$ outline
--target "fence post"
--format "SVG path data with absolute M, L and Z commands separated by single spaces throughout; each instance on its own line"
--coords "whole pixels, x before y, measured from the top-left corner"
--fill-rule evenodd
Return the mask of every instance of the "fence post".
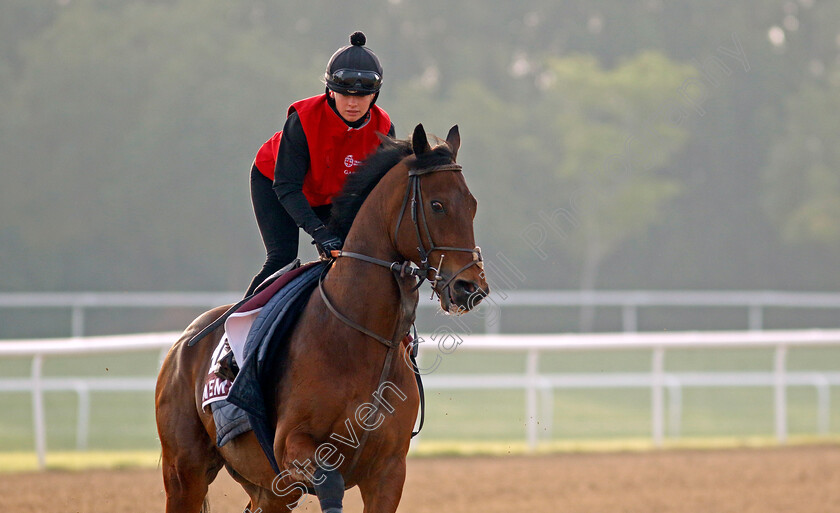
M 830 418 L 830 383 L 824 374 L 818 374 L 815 378 L 815 384 L 817 396 L 817 426 L 818 434 L 825 436 L 829 434 Z
M 553 438 L 554 397 L 554 391 L 552 385 L 547 382 L 541 383 L 542 406 L 541 419 L 543 427 L 543 439 L 550 440 Z
M 786 365 L 787 347 L 783 345 L 778 345 L 775 351 L 774 366 L 774 391 L 775 413 L 775 426 L 777 441 L 782 444 L 786 443 L 787 437 L 786 385 Z
M 538 441 L 538 428 L 537 423 L 539 414 L 537 400 L 538 374 L 538 351 L 534 349 L 530 349 L 527 353 L 526 370 L 527 378 L 526 401 L 526 414 L 527 440 L 528 450 L 532 452 L 536 450 Z
M 652 436 L 655 447 L 662 447 L 664 438 L 664 357 L 665 349 L 662 347 L 657 347 L 653 349 L 652 368 Z
M 36 451 L 39 471 L 46 469 L 46 435 L 42 377 L 43 355 L 39 354 L 34 354 L 31 369 L 34 432 Z
M 74 385 L 77 393 L 78 401 L 77 424 L 77 428 L 76 447 L 78 451 L 82 451 L 87 450 L 88 446 L 90 417 L 90 395 L 89 388 L 85 383 L 80 381 Z
M 681 436 L 682 404 L 682 385 L 677 377 L 672 376 L 667 380 L 669 412 L 669 432 L 671 437 L 678 440 Z

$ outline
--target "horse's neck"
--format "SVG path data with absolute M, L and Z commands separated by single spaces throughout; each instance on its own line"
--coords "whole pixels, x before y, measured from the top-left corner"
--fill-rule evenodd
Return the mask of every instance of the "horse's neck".
M 330 300 L 340 312 L 362 326 L 386 338 L 405 333 L 414 321 L 418 299 L 418 291 L 410 291 L 416 282 L 413 278 L 395 278 L 394 273 L 384 267 L 349 257 L 343 257 L 336 260 L 325 281 L 325 288 Z M 371 223 L 360 223 L 349 234 L 343 249 L 388 261 L 397 260 L 399 256 L 391 245 L 390 238 L 379 221 Z

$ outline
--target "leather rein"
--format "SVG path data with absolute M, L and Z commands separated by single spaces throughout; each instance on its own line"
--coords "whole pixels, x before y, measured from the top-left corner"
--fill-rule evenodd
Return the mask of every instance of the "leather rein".
M 442 171 L 461 172 L 463 167 L 456 163 L 409 170 L 409 179 L 394 234 L 394 240 L 397 240 L 400 226 L 410 202 L 411 217 L 417 239 L 417 249 L 420 256 L 420 266 L 416 267 L 408 260 L 402 262 L 396 261 L 391 262 L 358 253 L 341 250 L 333 250 L 328 258 L 332 261 L 341 257 L 348 257 L 384 267 L 390 271 L 397 280 L 407 277 L 419 277 L 419 282 L 410 291 L 415 292 L 428 277 L 429 272 L 434 272 L 434 277 L 430 281 L 433 293 L 439 296 L 444 292 L 448 294 L 451 283 L 461 273 L 476 264 L 483 269 L 483 260 L 480 248 L 476 247 L 472 249 L 435 245 L 431 236 L 425 214 L 420 179 L 423 176 Z M 382 336 L 349 319 L 335 308 L 330 301 L 323 287 L 323 279 L 330 266 L 326 266 L 319 280 L 319 291 L 324 302 L 330 312 L 347 325 L 389 347 L 397 346 L 402 338 L 402 334 L 397 334 L 391 339 Z M 473 256 L 473 260 L 460 268 L 447 279 L 441 287 L 437 285 L 443 278 L 439 271 L 446 251 L 470 252 Z M 435 251 L 442 251 L 441 258 L 437 268 L 432 266 L 428 257 Z M 421 223 L 428 245 L 428 249 L 421 233 Z
M 428 277 L 430 272 L 434 272 L 431 282 L 433 294 L 449 293 L 449 287 L 453 280 L 462 272 L 474 265 L 484 268 L 480 247 L 472 249 L 442 246 L 436 246 L 433 242 L 425 215 L 420 180 L 422 176 L 444 171 L 461 172 L 462 166 L 454 163 L 418 169 L 409 169 L 409 180 L 394 234 L 396 242 L 402 220 L 410 204 L 411 217 L 417 239 L 420 266 L 414 267 L 410 260 L 392 262 L 345 250 L 334 250 L 329 254 L 330 265 L 327 265 L 319 278 L 319 289 L 321 297 L 330 312 L 345 324 L 385 345 L 388 349 L 381 372 L 377 389 L 386 381 L 390 373 L 397 350 L 406 334 L 399 332 L 399 324 L 391 340 L 368 329 L 345 316 L 332 305 L 323 287 L 323 282 L 326 272 L 335 259 L 343 257 L 352 258 L 383 267 L 390 271 L 399 285 L 401 279 L 408 277 L 419 277 L 419 282 L 409 292 L 414 293 Z M 473 260 L 462 267 L 438 288 L 438 284 L 443 278 L 439 273 L 445 253 L 441 253 L 441 258 L 437 268 L 433 267 L 428 260 L 433 251 L 456 251 L 473 253 Z M 422 430 L 424 416 L 424 393 L 420 374 L 415 361 L 417 345 L 416 341 L 410 355 L 420 395 L 421 407 L 420 426 L 412 434 L 412 438 Z M 357 465 L 371 431 L 365 430 L 345 475 L 351 474 Z M 405 297 L 404 287 L 399 287 L 401 305 Z M 421 218 L 423 232 L 428 242 L 428 249 L 421 233 Z M 379 404 L 374 402 L 374 415 L 379 409 Z

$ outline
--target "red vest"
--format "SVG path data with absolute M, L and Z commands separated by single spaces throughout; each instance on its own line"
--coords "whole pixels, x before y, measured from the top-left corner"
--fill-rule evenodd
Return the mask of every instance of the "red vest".
M 387 112 L 375 105 L 371 106 L 369 122 L 357 129 L 349 128 L 327 103 L 327 95 L 323 94 L 296 102 L 289 107 L 287 116 L 295 110 L 300 118 L 309 149 L 310 163 L 303 184 L 303 192 L 311 206 L 319 206 L 331 203 L 333 196 L 339 193 L 348 175 L 356 171 L 358 165 L 377 148 L 380 143 L 377 133 L 387 134 L 390 128 L 391 122 Z M 255 159 L 255 165 L 262 174 L 273 181 L 276 160 L 282 132 L 277 132 L 259 150 Z

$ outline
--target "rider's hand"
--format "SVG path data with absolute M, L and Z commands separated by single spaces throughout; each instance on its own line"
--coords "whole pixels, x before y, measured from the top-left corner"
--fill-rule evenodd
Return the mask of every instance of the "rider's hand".
M 342 240 L 329 231 L 325 226 L 322 226 L 313 231 L 312 235 L 320 253 L 329 256 L 331 251 L 341 249 L 343 245 Z

